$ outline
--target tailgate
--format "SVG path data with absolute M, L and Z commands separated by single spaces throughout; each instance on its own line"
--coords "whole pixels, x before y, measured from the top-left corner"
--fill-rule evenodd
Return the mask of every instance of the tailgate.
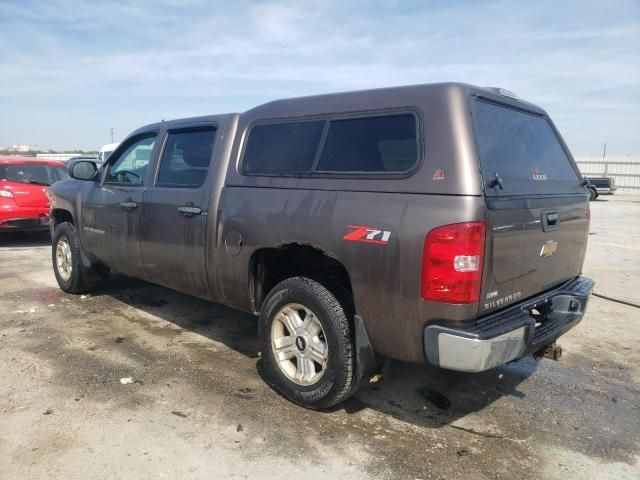
M 546 290 L 580 274 L 586 250 L 589 223 L 588 202 L 584 196 L 577 197 L 525 199 L 514 200 L 487 199 L 487 235 L 485 255 L 485 265 L 480 302 L 480 312 L 483 313 L 503 307 Z
M 586 250 L 589 222 L 588 198 L 577 169 L 571 159 L 566 146 L 545 114 L 477 98 L 472 101 L 472 118 L 484 185 L 487 214 L 485 258 L 479 309 L 480 314 L 501 308 L 539 293 L 580 274 Z

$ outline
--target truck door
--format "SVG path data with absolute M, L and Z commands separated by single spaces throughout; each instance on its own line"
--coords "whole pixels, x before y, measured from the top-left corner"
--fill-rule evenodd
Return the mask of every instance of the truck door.
M 150 281 L 187 293 L 205 298 L 209 298 L 209 292 L 206 273 L 206 230 L 210 192 L 212 183 L 210 168 L 216 133 L 215 125 L 201 123 L 168 130 L 157 170 L 155 181 L 144 193 L 142 216 L 142 257 L 146 278 Z
M 83 194 L 82 223 L 82 234 L 86 250 L 114 271 L 140 278 L 144 277 L 140 252 L 140 222 L 144 185 L 148 168 L 156 142 L 157 132 L 150 132 L 137 135 L 126 142 L 110 157 L 101 183 L 91 184 Z

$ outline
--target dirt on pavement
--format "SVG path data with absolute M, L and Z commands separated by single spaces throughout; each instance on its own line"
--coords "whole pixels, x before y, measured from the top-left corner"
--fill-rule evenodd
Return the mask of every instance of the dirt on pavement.
M 262 380 L 255 317 L 136 280 L 115 276 L 87 296 L 66 295 L 58 289 L 51 268 L 49 239 L 41 235 L 17 235 L 0 241 L 0 479 L 111 479 L 290 478 L 468 478 L 472 479 L 515 478 L 640 478 L 640 309 L 594 296 L 583 321 L 559 341 L 565 352 L 560 362 L 527 359 L 480 374 L 466 374 L 394 362 L 382 382 L 364 385 L 352 399 L 328 412 L 313 412 L 294 405 L 272 391 Z M 596 293 L 640 304 L 640 197 L 619 195 L 592 202 L 592 220 L 585 274 L 596 280 Z M 449 399 L 450 409 L 441 409 L 419 392 L 426 387 Z

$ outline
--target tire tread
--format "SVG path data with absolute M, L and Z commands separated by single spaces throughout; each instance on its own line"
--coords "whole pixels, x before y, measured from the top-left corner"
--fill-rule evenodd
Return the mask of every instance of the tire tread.
M 68 293 L 76 294 L 85 293 L 94 288 L 95 280 L 91 278 L 82 263 L 81 256 L 81 248 L 78 235 L 75 226 L 70 222 L 63 222 L 56 226 L 52 241 L 52 258 L 54 273 L 61 289 Z M 69 242 L 72 253 L 73 263 L 73 268 L 70 280 L 67 282 L 60 278 L 57 270 L 55 252 L 58 238 L 64 235 Z
M 315 399 L 311 402 L 286 394 L 278 384 L 277 377 L 273 372 L 269 372 L 278 390 L 293 401 L 309 408 L 316 409 L 323 409 L 331 407 L 345 400 L 357 390 L 358 382 L 355 360 L 355 350 L 352 334 L 352 324 L 343 306 L 331 290 L 318 280 L 303 276 L 299 276 L 286 279 L 277 284 L 270 292 L 265 300 L 260 318 L 261 326 L 261 341 L 265 350 L 268 337 L 266 330 L 267 319 L 266 312 L 270 309 L 270 305 L 280 292 L 284 290 L 293 290 L 301 288 L 311 294 L 331 312 L 331 319 L 340 343 L 344 350 L 341 361 L 342 368 L 340 372 L 336 372 L 335 378 L 336 382 L 325 395 Z M 269 368 L 278 368 L 269 362 Z

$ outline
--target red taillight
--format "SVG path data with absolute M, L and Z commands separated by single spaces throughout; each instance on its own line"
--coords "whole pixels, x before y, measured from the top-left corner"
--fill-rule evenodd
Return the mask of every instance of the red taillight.
M 425 239 L 422 263 L 422 272 L 421 295 L 424 300 L 451 303 L 473 303 L 478 302 L 480 293 L 485 242 L 485 222 L 467 222 L 438 227 L 430 231 Z

